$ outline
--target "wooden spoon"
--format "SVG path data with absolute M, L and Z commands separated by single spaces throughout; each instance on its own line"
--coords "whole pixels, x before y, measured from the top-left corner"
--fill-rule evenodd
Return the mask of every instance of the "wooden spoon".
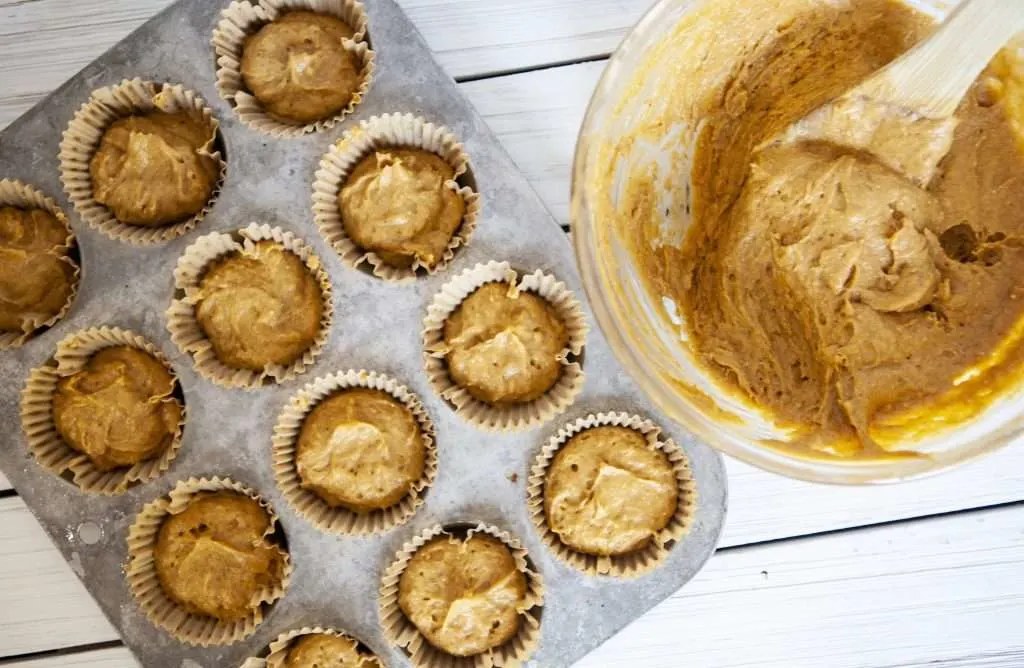
M 956 124 L 954 113 L 971 86 L 999 50 L 1016 34 L 1024 30 L 1024 0 L 963 0 L 933 35 L 850 91 L 815 111 L 789 128 L 777 141 L 826 141 L 869 153 L 922 186 L 930 181 L 938 164 L 950 149 Z

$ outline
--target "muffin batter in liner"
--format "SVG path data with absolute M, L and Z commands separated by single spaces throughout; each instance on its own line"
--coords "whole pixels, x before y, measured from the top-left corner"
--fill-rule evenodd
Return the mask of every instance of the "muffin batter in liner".
M 263 620 L 265 609 L 283 596 L 287 588 L 293 567 L 288 552 L 280 547 L 284 560 L 283 578 L 281 583 L 260 593 L 249 616 L 241 620 L 223 621 L 203 615 L 191 614 L 165 594 L 157 574 L 154 555 L 159 532 L 164 520 L 185 510 L 194 496 L 200 493 L 226 491 L 240 493 L 258 502 L 267 513 L 271 522 L 267 535 L 280 531 L 279 521 L 271 506 L 250 488 L 226 478 L 192 478 L 179 482 L 170 493 L 147 504 L 136 518 L 128 533 L 129 556 L 125 571 L 132 594 L 149 620 L 179 641 L 198 646 L 228 645 L 252 635 Z
M 561 428 L 539 452 L 532 467 L 528 485 L 528 505 L 531 519 L 542 540 L 560 560 L 590 575 L 633 578 L 646 574 L 661 564 L 673 546 L 687 534 L 696 512 L 698 500 L 697 488 L 691 474 L 686 456 L 682 449 L 670 439 L 662 437 L 660 428 L 648 419 L 622 412 L 589 414 Z M 616 556 L 600 556 L 580 552 L 566 545 L 548 525 L 544 505 L 544 488 L 549 467 L 560 449 L 573 437 L 590 429 L 602 426 L 614 426 L 628 428 L 643 435 L 651 449 L 664 453 L 672 465 L 678 485 L 678 499 L 675 513 L 666 527 L 657 533 L 646 547 L 633 553 Z
M 22 393 L 20 411 L 22 428 L 30 452 L 43 468 L 59 476 L 70 474 L 71 481 L 84 492 L 110 496 L 123 493 L 132 486 L 154 480 L 167 470 L 180 449 L 187 410 L 182 402 L 182 416 L 171 442 L 159 456 L 128 467 L 105 471 L 101 470 L 83 453 L 73 449 L 65 442 L 55 427 L 53 412 L 53 398 L 59 381 L 84 369 L 93 355 L 106 348 L 126 346 L 144 351 L 162 364 L 174 378 L 178 391 L 181 385 L 169 361 L 151 342 L 132 332 L 116 328 L 101 327 L 75 333 L 59 342 L 52 361 L 33 370 Z M 181 400 L 171 395 L 167 400 Z
M 387 114 L 373 117 L 348 131 L 322 158 L 313 185 L 313 201 L 314 219 L 321 233 L 348 267 L 359 269 L 366 263 L 375 276 L 391 281 L 402 282 L 414 280 L 418 275 L 438 273 L 447 266 L 460 246 L 468 244 L 475 229 L 480 208 L 480 197 L 466 182 L 472 183 L 469 159 L 463 147 L 448 129 L 409 114 Z M 408 269 L 387 264 L 376 252 L 359 247 L 348 235 L 343 226 L 338 196 L 349 175 L 362 159 L 376 150 L 389 148 L 421 149 L 442 157 L 455 171 L 455 177 L 445 185 L 461 195 L 466 207 L 462 222 L 455 231 L 440 261 L 431 269 L 416 261 Z
M 329 635 L 354 641 L 359 645 L 366 647 L 364 643 L 350 633 L 332 628 L 318 627 L 305 627 L 280 634 L 269 646 L 269 655 L 265 658 L 258 658 L 254 657 L 247 659 L 241 668 L 283 668 L 285 661 L 294 641 L 308 635 Z M 380 665 L 384 665 L 383 660 L 378 658 Z
M 362 370 L 351 370 L 316 379 L 291 398 L 283 410 L 274 428 L 272 457 L 275 480 L 285 499 L 301 515 L 319 529 L 327 533 L 366 535 L 380 534 L 408 521 L 424 502 L 424 496 L 437 473 L 437 456 L 433 423 L 419 399 L 412 392 L 392 378 L 374 372 Z M 332 507 L 312 490 L 304 489 L 296 467 L 296 452 L 299 436 L 305 419 L 319 403 L 340 390 L 362 388 L 377 390 L 387 393 L 410 410 L 420 428 L 425 448 L 424 473 L 413 485 L 408 494 L 397 503 L 387 508 L 366 513 L 358 513 L 343 507 Z
M 235 0 L 222 13 L 222 18 L 214 32 L 212 41 L 217 57 L 217 88 L 222 97 L 234 106 L 242 122 L 253 129 L 277 138 L 290 138 L 331 128 L 353 112 L 365 97 L 371 84 L 375 67 L 375 55 L 367 42 L 367 17 L 362 3 L 357 0 L 261 0 L 254 2 Z M 343 41 L 344 48 L 353 54 L 361 65 L 362 81 L 348 105 L 338 114 L 310 123 L 301 123 L 270 114 L 256 97 L 247 90 L 241 71 L 242 56 L 245 39 L 290 10 L 306 11 L 333 16 L 347 23 L 355 32 L 353 39 Z
M 54 216 L 67 229 L 67 239 L 60 249 L 68 254 L 62 259 L 74 267 L 74 271 L 67 300 L 59 312 L 51 317 L 37 319 L 31 322 L 31 329 L 21 332 L 0 332 L 0 351 L 19 347 L 42 330 L 53 326 L 67 314 L 77 294 L 81 276 L 80 258 L 78 258 L 76 240 L 66 216 L 56 202 L 34 187 L 16 180 L 0 179 L 0 207 L 9 206 L 21 209 L 40 209 Z
M 458 414 L 476 426 L 493 431 L 510 431 L 527 429 L 538 425 L 565 411 L 582 389 L 584 378 L 581 362 L 588 326 L 582 309 L 574 294 L 562 282 L 538 270 L 521 278 L 509 263 L 492 261 L 467 270 L 444 285 L 428 308 L 423 330 L 424 360 L 427 376 L 437 393 L 452 405 Z M 478 400 L 451 379 L 447 367 L 444 334 L 445 323 L 467 297 L 486 284 L 495 282 L 508 283 L 511 290 L 531 292 L 545 299 L 556 311 L 566 326 L 570 342 L 560 357 L 564 369 L 556 383 L 540 398 L 525 403 L 501 406 Z
M 196 93 L 177 85 L 155 83 L 137 78 L 94 91 L 88 101 L 81 106 L 63 134 L 59 154 L 61 178 L 65 191 L 79 214 L 90 226 L 111 238 L 135 245 L 150 245 L 170 240 L 185 234 L 197 226 L 211 210 L 224 182 L 227 166 L 215 144 L 219 135 L 219 123 L 212 111 Z M 188 111 L 199 112 L 211 128 L 211 142 L 202 150 L 220 165 L 220 173 L 206 206 L 191 218 L 169 225 L 155 226 L 132 225 L 120 222 L 108 208 L 96 201 L 91 178 L 90 163 L 108 127 L 121 118 L 155 111 L 170 113 Z
M 180 259 L 175 270 L 175 283 L 176 295 L 167 311 L 168 327 L 172 340 L 184 352 L 192 355 L 197 371 L 206 378 L 223 387 L 253 390 L 263 385 L 288 381 L 306 371 L 316 360 L 328 340 L 333 316 L 333 303 L 330 278 L 321 262 L 309 246 L 291 232 L 265 224 L 252 223 L 234 234 L 214 233 L 201 237 L 188 247 Z M 312 345 L 294 362 L 289 366 L 269 365 L 263 372 L 229 367 L 218 359 L 210 341 L 203 332 L 196 317 L 195 304 L 204 273 L 211 264 L 223 256 L 240 251 L 251 251 L 259 241 L 274 241 L 300 258 L 320 286 L 323 300 L 323 310 L 319 331 Z
M 527 552 L 516 538 L 493 525 L 479 524 L 437 526 L 423 531 L 405 543 L 383 575 L 379 595 L 379 613 L 384 634 L 389 642 L 404 649 L 416 668 L 485 668 L 521 665 L 532 654 L 540 640 L 540 618 L 543 604 L 544 586 L 542 578 L 529 563 Z M 505 643 L 489 651 L 469 657 L 456 657 L 433 647 L 405 615 L 399 605 L 399 581 L 413 555 L 428 542 L 441 535 L 470 537 L 475 534 L 485 534 L 502 542 L 510 549 L 519 570 L 526 576 L 527 590 L 518 633 Z

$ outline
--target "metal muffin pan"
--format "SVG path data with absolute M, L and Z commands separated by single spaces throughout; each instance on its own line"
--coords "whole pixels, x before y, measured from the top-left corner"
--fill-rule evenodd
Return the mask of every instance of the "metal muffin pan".
M 584 302 L 569 241 L 493 135 L 434 59 L 418 32 L 393 0 L 367 0 L 369 35 L 377 56 L 376 76 L 367 97 L 354 114 L 333 129 L 295 139 L 275 139 L 245 127 L 216 90 L 211 35 L 227 0 L 180 0 L 121 42 L 0 134 L 0 177 L 27 181 L 58 201 L 68 215 L 79 242 L 83 270 L 80 292 L 67 317 L 17 350 L 0 351 L 0 466 L 141 663 L 148 668 L 228 668 L 260 654 L 279 633 L 303 626 L 331 626 L 356 634 L 392 667 L 410 665 L 403 651 L 386 643 L 379 626 L 377 599 L 380 575 L 406 540 L 436 523 L 489 522 L 521 539 L 546 585 L 540 645 L 527 666 L 567 667 L 688 581 L 712 554 L 722 529 L 727 501 L 725 470 L 719 454 L 662 418 L 618 364 L 584 303 L 591 329 L 583 358 L 585 389 L 567 412 L 536 428 L 518 433 L 487 433 L 465 422 L 432 390 L 423 369 L 421 331 L 426 308 L 443 284 L 465 269 L 490 260 L 507 260 L 521 272 L 541 269 L 558 277 Z M 636 580 L 590 577 L 562 563 L 542 544 L 528 517 L 526 483 L 535 454 L 561 426 L 581 416 L 602 411 L 629 411 L 653 418 L 685 449 L 700 496 L 692 529 L 657 570 Z M 348 369 L 366 369 L 389 374 L 418 394 L 436 425 L 440 469 L 423 506 L 409 523 L 374 538 L 325 535 L 296 514 L 280 496 L 271 475 L 271 430 L 288 398 L 316 377 Z M 219 118 L 229 168 L 224 188 L 207 218 L 191 233 L 160 246 L 136 247 L 108 238 L 86 226 L 72 208 L 59 182 L 57 154 L 61 135 L 77 109 L 95 89 L 135 77 L 180 84 L 198 92 Z M 483 205 L 474 237 L 443 272 L 407 284 L 393 284 L 343 265 L 314 227 L 311 197 L 315 169 L 331 144 L 362 119 L 389 112 L 409 112 L 450 128 L 464 143 Z M 227 647 L 198 648 L 182 644 L 149 622 L 131 596 L 122 571 L 127 555 L 126 532 L 143 505 L 187 477 L 228 476 L 257 490 L 277 511 L 296 567 L 288 590 L 252 637 Z M 191 358 L 171 343 L 164 314 L 173 296 L 173 269 L 184 249 L 204 233 L 239 229 L 254 221 L 291 230 L 314 248 L 331 275 L 336 310 L 329 343 L 312 368 L 293 381 L 248 392 L 222 389 L 197 375 Z M 28 454 L 19 423 L 19 397 L 31 369 L 51 359 L 58 341 L 73 332 L 104 325 L 130 329 L 148 338 L 170 358 L 185 393 L 187 418 L 182 449 L 165 476 L 115 497 L 90 496 L 41 468 Z

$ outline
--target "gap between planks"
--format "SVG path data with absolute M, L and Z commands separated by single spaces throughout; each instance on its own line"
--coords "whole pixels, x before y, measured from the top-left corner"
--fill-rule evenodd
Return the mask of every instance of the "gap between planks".
M 724 668 L 870 668 L 1018 668 L 1024 664 L 1024 637 L 1018 632 L 1024 615 L 1024 505 L 968 513 L 720 552 L 688 586 L 662 603 L 579 663 L 576 668 L 633 665 L 649 668 L 673 668 L 684 665 Z M 80 654 L 61 654 L 13 664 L 21 668 L 64 668 L 68 666 L 127 668 L 135 665 L 125 649 L 112 648 Z

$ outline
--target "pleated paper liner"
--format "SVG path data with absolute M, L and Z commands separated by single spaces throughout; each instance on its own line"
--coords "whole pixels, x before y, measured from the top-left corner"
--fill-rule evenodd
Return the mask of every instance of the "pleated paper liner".
M 93 92 L 89 100 L 81 106 L 63 134 L 59 154 L 61 181 L 77 212 L 90 226 L 111 238 L 135 245 L 155 244 L 181 236 L 197 226 L 210 211 L 223 185 L 227 166 L 218 148 L 219 124 L 212 111 L 196 93 L 179 85 L 162 84 L 133 78 Z M 199 113 L 211 129 L 211 140 L 202 150 L 220 164 L 220 176 L 208 202 L 200 212 L 181 222 L 160 226 L 141 226 L 121 223 L 107 207 L 95 201 L 89 164 L 100 145 L 104 132 L 112 123 L 121 118 L 154 111 Z
M 247 0 L 235 0 L 222 13 L 222 17 L 214 32 L 212 41 L 217 57 L 217 88 L 222 97 L 234 106 L 241 120 L 252 129 L 279 138 L 295 137 L 331 128 L 353 112 L 366 96 L 372 81 L 375 67 L 375 56 L 367 40 L 367 17 L 362 3 L 357 0 L 262 0 L 251 2 Z M 346 108 L 336 115 L 311 123 L 303 123 L 276 116 L 267 111 L 253 94 L 247 90 L 241 71 L 241 65 L 245 39 L 266 25 L 276 20 L 285 12 L 299 10 L 310 11 L 339 18 L 355 30 L 353 39 L 342 40 L 344 48 L 354 54 L 361 65 L 362 81 Z
M 266 589 L 253 598 L 253 613 L 240 620 L 222 621 L 212 617 L 191 613 L 166 595 L 160 583 L 155 564 L 155 549 L 161 525 L 169 516 L 179 514 L 185 510 L 194 496 L 204 492 L 235 492 L 246 495 L 259 503 L 271 519 L 267 537 L 280 530 L 279 521 L 271 506 L 250 488 L 226 478 L 192 478 L 179 482 L 170 493 L 147 504 L 136 518 L 128 533 L 128 562 L 125 569 L 128 584 L 133 596 L 150 622 L 166 631 L 177 640 L 195 646 L 229 645 L 252 635 L 262 621 L 267 608 L 284 596 L 293 569 L 287 550 L 279 548 L 284 557 L 284 568 L 282 580 L 277 586 Z
M 333 316 L 333 302 L 330 278 L 321 262 L 310 247 L 292 233 L 266 224 L 253 223 L 235 233 L 212 233 L 199 238 L 185 250 L 174 272 L 176 295 L 167 311 L 168 327 L 172 340 L 182 351 L 191 355 L 198 372 L 206 378 L 223 387 L 253 390 L 264 385 L 288 381 L 306 371 L 316 360 L 328 340 Z M 201 281 L 208 267 L 223 256 L 238 252 L 251 252 L 259 241 L 273 241 L 298 256 L 317 280 L 323 296 L 323 313 L 319 332 L 312 345 L 294 362 L 289 366 L 271 365 L 261 371 L 234 368 L 224 364 L 216 357 L 212 344 L 203 332 L 196 318 L 195 305 Z
M 346 632 L 331 628 L 325 628 L 319 627 L 305 627 L 282 633 L 269 646 L 269 655 L 264 658 L 251 657 L 244 662 L 241 668 L 284 668 L 288 653 L 295 642 L 305 636 L 312 635 L 329 635 L 354 641 L 362 649 L 366 651 L 367 661 L 362 668 L 384 667 L 382 660 L 373 655 L 377 662 L 375 665 L 369 658 L 373 653 L 364 643 L 354 636 Z
M 329 533 L 363 535 L 380 534 L 409 520 L 423 503 L 425 493 L 432 483 L 437 471 L 437 456 L 433 423 L 419 399 L 410 391 L 392 378 L 374 372 L 352 370 L 316 379 L 293 397 L 284 408 L 274 429 L 273 442 L 273 469 L 276 482 L 287 502 L 301 515 L 319 529 Z M 359 513 L 340 507 L 333 507 L 312 491 L 302 488 L 296 465 L 297 442 L 305 419 L 318 404 L 337 392 L 354 388 L 364 388 L 382 391 L 390 395 L 410 410 L 420 427 L 426 451 L 424 473 L 400 502 L 388 508 L 367 513 Z
M 167 470 L 180 449 L 186 416 L 185 407 L 180 398 L 180 386 L 170 362 L 151 342 L 132 332 L 116 328 L 103 327 L 77 332 L 59 342 L 53 361 L 32 371 L 22 392 L 20 411 L 22 429 L 27 441 L 29 451 L 43 468 L 58 476 L 67 477 L 84 492 L 109 496 L 123 493 L 132 486 L 154 480 Z M 59 381 L 82 370 L 94 355 L 104 349 L 117 346 L 128 346 L 146 352 L 160 362 L 175 379 L 176 393 L 166 398 L 182 405 L 182 419 L 169 445 L 158 457 L 141 462 L 133 466 L 106 471 L 99 470 L 86 455 L 71 448 L 62 438 L 55 426 L 52 407 L 54 395 Z
M 463 147 L 448 129 L 410 114 L 386 114 L 368 119 L 349 131 L 322 157 L 313 186 L 313 205 L 315 222 L 321 233 L 348 267 L 359 269 L 367 266 L 374 275 L 389 281 L 404 282 L 414 280 L 417 276 L 439 272 L 448 265 L 459 247 L 468 244 L 475 229 L 480 209 L 480 196 L 473 190 L 469 159 Z M 465 212 L 461 225 L 454 233 L 440 261 L 433 267 L 425 267 L 417 261 L 409 268 L 394 267 L 388 264 L 375 252 L 359 247 L 347 234 L 343 226 L 338 196 L 350 173 L 363 158 L 375 151 L 389 148 L 421 149 L 435 154 L 444 159 L 455 170 L 455 177 L 445 185 L 459 193 L 465 202 Z
M 8 206 L 23 209 L 40 209 L 53 215 L 67 230 L 66 242 L 58 249 L 65 254 L 61 259 L 75 268 L 67 301 L 57 314 L 50 316 L 39 315 L 26 322 L 23 331 L 19 332 L 0 331 L 0 351 L 19 347 L 42 330 L 53 326 L 66 315 L 77 295 L 81 272 L 76 241 L 66 216 L 56 202 L 34 187 L 16 180 L 0 179 L 0 207 Z
M 403 648 L 416 668 L 507 668 L 522 665 L 536 649 L 540 639 L 540 615 L 543 604 L 544 590 L 543 580 L 530 564 L 526 550 L 516 538 L 496 527 L 484 524 L 445 526 L 440 525 L 427 529 L 405 543 L 383 575 L 379 595 L 380 619 L 385 637 L 392 644 Z M 518 633 L 507 642 L 489 651 L 469 657 L 455 657 L 432 646 L 404 614 L 399 606 L 399 583 L 402 575 L 416 551 L 435 538 L 442 535 L 471 536 L 475 534 L 486 534 L 503 542 L 511 551 L 519 570 L 526 576 L 527 592 Z
M 545 543 L 560 560 L 590 575 L 635 578 L 651 571 L 662 563 L 674 545 L 686 535 L 694 518 L 698 501 L 696 485 L 691 474 L 687 457 L 681 448 L 670 439 L 662 437 L 661 429 L 649 419 L 621 412 L 590 414 L 565 426 L 542 448 L 533 465 L 528 485 L 528 503 L 531 519 Z M 649 447 L 664 454 L 672 465 L 678 485 L 678 499 L 676 511 L 665 528 L 658 532 L 646 547 L 633 553 L 619 556 L 598 556 L 579 552 L 562 543 L 559 537 L 548 525 L 544 505 L 544 491 L 548 469 L 559 450 L 573 437 L 590 429 L 601 426 L 616 426 L 631 429 L 643 435 Z
M 588 327 L 584 313 L 576 297 L 563 283 L 539 270 L 521 277 L 507 262 L 492 261 L 466 270 L 443 286 L 428 308 L 423 331 L 424 358 L 427 375 L 434 389 L 453 406 L 458 414 L 478 427 L 494 431 L 511 431 L 532 428 L 564 412 L 575 400 L 583 386 L 584 376 L 581 363 Z M 509 284 L 510 290 L 531 292 L 547 300 L 554 308 L 567 327 L 570 342 L 560 357 L 563 364 L 562 373 L 552 388 L 540 398 L 529 402 L 505 406 L 494 405 L 477 399 L 450 378 L 445 357 L 444 327 L 446 322 L 466 298 L 484 285 L 497 282 Z

